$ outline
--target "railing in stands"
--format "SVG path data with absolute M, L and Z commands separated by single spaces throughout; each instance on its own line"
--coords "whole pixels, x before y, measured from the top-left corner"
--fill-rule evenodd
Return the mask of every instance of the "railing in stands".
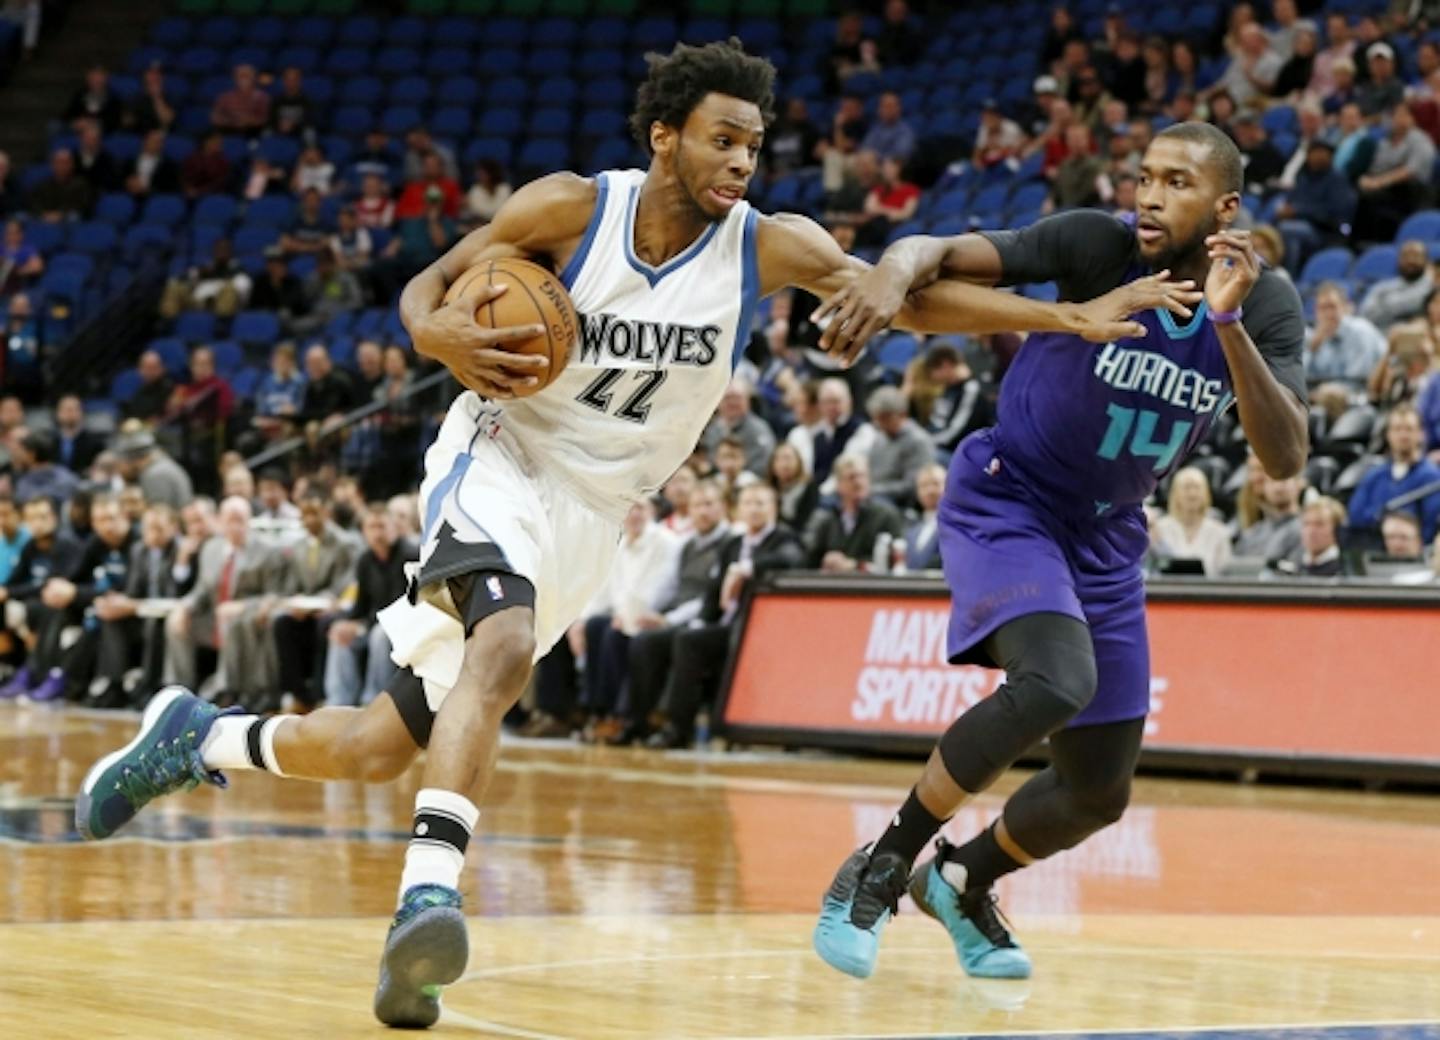
M 332 439 L 359 422 L 390 408 L 394 402 L 387 400 L 372 402 L 344 413 L 337 422 L 320 424 L 318 435 L 321 441 Z M 297 435 L 282 440 L 245 460 L 246 465 L 252 472 L 258 472 L 261 467 L 307 447 L 311 442 L 307 436 Z M 397 400 L 407 400 L 439 386 L 452 377 L 447 369 L 442 369 L 414 381 Z

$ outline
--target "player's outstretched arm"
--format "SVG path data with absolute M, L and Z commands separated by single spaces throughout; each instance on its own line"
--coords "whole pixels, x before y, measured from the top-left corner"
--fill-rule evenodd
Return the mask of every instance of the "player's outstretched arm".
M 463 385 L 489 398 L 513 398 L 515 388 L 535 385 L 548 362 L 544 356 L 516 354 L 503 349 L 505 344 L 543 334 L 543 326 L 531 325 L 489 330 L 474 321 L 475 310 L 504 293 L 504 285 L 486 288 L 467 301 L 443 305 L 445 291 L 462 273 L 482 260 L 516 257 L 554 263 L 557 257 L 566 256 L 585 232 L 597 197 L 594 182 L 571 174 L 555 174 L 530 183 L 509 198 L 490 224 L 465 236 L 443 256 L 409 281 L 399 301 L 400 316 L 418 353 L 443 363 Z
M 1144 328 L 1128 316 L 1149 307 L 1161 306 L 1186 283 L 1165 282 L 1165 274 L 1133 283 L 1086 304 L 1051 304 L 965 282 L 944 280 L 910 291 L 892 314 L 877 307 L 849 308 L 837 313 L 832 294 L 841 293 L 863 276 L 867 282 L 874 275 L 868 264 L 843 252 L 826 231 L 808 218 L 784 215 L 765 218 L 760 225 L 759 250 L 762 291 L 769 293 L 790 284 L 833 298 L 820 309 L 832 319 L 821 338 L 821 346 L 852 361 L 873 335 L 890 325 L 915 331 L 983 334 L 1005 331 L 1057 331 L 1073 333 L 1098 342 L 1144 334 Z

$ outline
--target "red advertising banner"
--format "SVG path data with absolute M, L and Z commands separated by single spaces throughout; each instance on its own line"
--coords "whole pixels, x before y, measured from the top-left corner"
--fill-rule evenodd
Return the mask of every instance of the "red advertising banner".
M 1149 749 L 1324 759 L 1354 759 L 1440 765 L 1439 612 L 1433 603 L 1393 606 L 1321 603 L 1152 602 L 1148 606 L 1152 661 L 1151 704 L 1146 743 Z M 967 708 L 992 693 L 1004 677 L 998 671 L 950 665 L 944 660 L 949 600 L 943 596 L 848 592 L 838 594 L 783 591 L 762 592 L 752 602 L 724 708 L 723 723 L 740 731 L 763 731 L 817 735 L 816 743 L 863 745 L 865 736 L 934 738 Z

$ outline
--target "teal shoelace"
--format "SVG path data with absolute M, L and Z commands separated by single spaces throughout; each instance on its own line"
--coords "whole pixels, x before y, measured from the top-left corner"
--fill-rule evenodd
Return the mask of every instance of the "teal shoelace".
M 191 790 L 201 782 L 203 773 L 194 765 L 195 752 L 182 737 L 177 736 L 169 742 L 162 742 L 140 753 L 134 765 L 125 767 L 116 783 L 117 788 L 133 806 L 140 806 L 157 797 L 180 789 Z
M 404 901 L 396 913 L 392 928 L 402 925 L 424 910 L 439 906 L 459 907 L 459 903 L 453 890 L 437 885 L 417 885 L 407 893 Z

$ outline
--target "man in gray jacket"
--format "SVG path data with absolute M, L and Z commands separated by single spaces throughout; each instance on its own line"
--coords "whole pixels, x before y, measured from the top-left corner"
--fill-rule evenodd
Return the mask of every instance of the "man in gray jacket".
M 166 504 L 177 511 L 186 506 L 194 496 L 191 478 L 181 466 L 158 446 L 154 434 L 147 429 L 140 427 L 122 433 L 116 441 L 114 450 L 119 462 L 119 470 L 125 480 L 139 485 L 148 504 Z
M 1376 282 L 1365 295 L 1360 311 L 1362 316 L 1385 332 L 1393 324 L 1421 315 L 1427 299 L 1435 287 L 1425 243 L 1417 239 L 1406 241 L 1399 250 L 1396 276 Z
M 877 433 L 869 455 L 872 492 L 875 496 L 886 499 L 898 507 L 913 501 L 914 480 L 920 470 L 934 461 L 935 451 L 932 441 L 922 428 L 908 416 L 906 397 L 898 388 L 884 385 L 871 393 L 866 408 Z

